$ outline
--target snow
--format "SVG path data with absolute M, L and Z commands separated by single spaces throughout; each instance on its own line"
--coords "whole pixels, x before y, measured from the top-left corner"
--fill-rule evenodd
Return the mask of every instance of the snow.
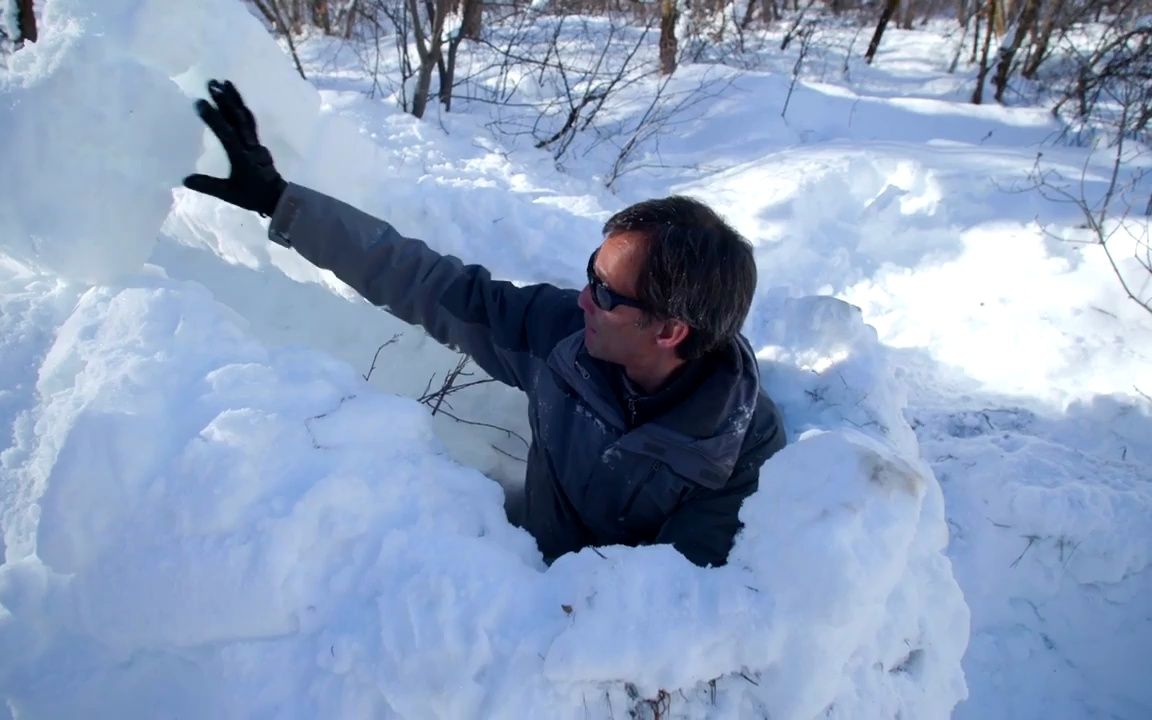
M 786 119 L 778 116 L 794 59 L 778 57 L 782 73 L 743 71 L 660 142 L 660 166 L 627 174 L 612 195 L 599 184 L 613 157 L 609 144 L 585 146 L 558 173 L 548 156 L 487 132 L 479 107 L 420 122 L 358 92 L 372 83 L 319 39 L 301 49 L 317 89 L 302 80 L 257 20 L 228 0 L 48 0 L 42 10 L 41 41 L 11 56 L 0 89 L 0 303 L 0 717 L 615 717 L 629 712 L 680 717 L 1142 718 L 1152 711 L 1144 676 L 1152 640 L 1146 600 L 1152 590 L 1152 400 L 1152 326 L 1120 292 L 1101 254 L 1051 237 L 1076 235 L 1077 216 L 1033 194 L 1013 192 L 1054 128 L 1043 109 L 965 105 L 959 79 L 941 73 L 945 43 L 934 31 L 891 31 L 875 65 L 797 85 Z M 208 77 L 231 77 L 246 97 L 283 174 L 387 218 L 404 231 L 516 281 L 576 285 L 605 215 L 632 200 L 679 191 L 710 201 L 756 244 L 760 286 L 745 330 L 794 441 L 765 466 L 727 567 L 701 570 L 667 547 L 586 549 L 545 567 L 530 536 L 505 521 L 502 494 L 518 485 L 527 428 L 520 394 L 488 384 L 457 395 L 452 411 L 510 432 L 461 425 L 413 400 L 456 363 L 452 353 L 357 298 L 337 280 L 269 241 L 258 217 L 174 187 L 187 172 L 224 172 L 224 156 L 190 110 Z M 1086 174 L 1097 192 L 1105 161 L 1081 148 L 1044 149 L 1051 162 Z M 674 80 L 683 87 L 719 77 L 716 69 L 685 65 Z M 613 123 L 644 111 L 643 94 L 623 96 Z
M 16 20 L 18 8 L 15 0 L 3 0 L 0 4 L 0 31 L 6 39 L 14 37 L 18 34 L 18 25 Z M 3 48 L 7 50 L 10 48 Z

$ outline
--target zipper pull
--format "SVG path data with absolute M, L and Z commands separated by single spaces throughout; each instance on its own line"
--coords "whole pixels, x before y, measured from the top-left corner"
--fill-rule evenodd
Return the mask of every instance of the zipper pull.
M 627 403 L 630 415 L 630 425 L 634 427 L 636 423 L 637 416 L 635 402 L 635 397 L 629 397 Z

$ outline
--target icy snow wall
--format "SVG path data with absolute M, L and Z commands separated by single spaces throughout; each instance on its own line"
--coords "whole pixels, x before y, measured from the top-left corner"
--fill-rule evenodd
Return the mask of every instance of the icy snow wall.
M 943 552 L 947 537 L 939 486 L 923 464 L 874 334 L 851 307 L 831 299 L 761 294 L 747 332 L 763 358 L 765 384 L 780 402 L 796 440 L 763 469 L 761 489 L 741 511 L 746 527 L 724 569 L 697 569 L 668 547 L 588 549 L 545 568 L 529 536 L 504 521 L 499 485 L 445 457 L 423 405 L 369 387 L 349 365 L 313 350 L 270 347 L 255 339 L 251 323 L 198 284 L 171 279 L 155 246 L 174 242 L 211 248 L 221 269 L 240 264 L 268 276 L 324 279 L 266 242 L 256 218 L 211 201 L 169 192 L 192 167 L 221 170 L 221 158 L 189 110 L 208 77 L 231 77 L 246 91 L 279 163 L 290 177 L 371 179 L 371 143 L 332 120 L 256 21 L 232 0 L 49 0 L 43 6 L 42 41 L 13 56 L 0 86 L 0 156 L 7 159 L 0 194 L 0 519 L 4 553 L 0 577 L 0 718 L 94 717 L 617 717 L 632 711 L 651 716 L 813 718 L 944 718 L 966 693 L 960 663 L 967 639 L 967 610 Z M 276 285 L 288 307 L 310 282 Z M 420 218 L 391 217 L 402 229 Z

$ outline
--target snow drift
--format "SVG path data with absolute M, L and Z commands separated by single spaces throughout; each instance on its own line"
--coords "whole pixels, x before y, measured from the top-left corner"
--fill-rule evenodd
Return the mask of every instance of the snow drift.
M 0 189 L 0 423 L 0 510 L 4 555 L 0 571 L 0 693 L 14 717 L 206 717 L 604 717 L 663 704 L 690 717 L 946 717 L 966 692 L 960 662 L 967 642 L 968 612 L 943 552 L 947 539 L 941 492 L 901 414 L 903 402 L 875 335 L 853 307 L 833 299 L 761 292 L 749 330 L 770 393 L 778 400 L 796 440 L 763 468 L 761 488 L 741 510 L 746 525 L 725 568 L 698 569 L 668 547 L 589 549 L 544 566 L 530 536 L 505 522 L 499 484 L 450 458 L 424 405 L 370 386 L 349 364 L 315 348 L 267 343 L 284 317 L 252 313 L 247 292 L 286 308 L 339 288 L 333 280 L 265 242 L 257 218 L 172 188 L 194 167 L 219 172 L 222 158 L 190 110 L 208 77 L 231 77 L 246 94 L 284 174 L 329 190 L 358 186 L 343 197 L 376 210 L 396 180 L 371 165 L 377 146 L 329 113 L 239 3 L 51 0 L 43 8 L 43 41 L 13 56 L 0 95 L 0 154 L 12 163 Z M 227 304 L 199 283 L 177 279 L 179 247 L 210 251 L 207 274 L 227 279 L 238 265 L 268 278 Z M 502 235 L 570 226 L 568 212 L 508 195 Z M 577 258 L 584 252 L 555 231 L 553 244 L 498 251 L 526 279 L 553 279 L 538 258 Z M 417 343 L 390 357 L 397 374 L 416 373 L 438 350 Z M 343 300 L 324 309 L 375 319 L 357 341 L 367 347 L 389 320 Z M 449 232 L 456 252 L 491 258 L 490 238 Z M 398 227 L 438 228 L 421 211 L 394 209 Z

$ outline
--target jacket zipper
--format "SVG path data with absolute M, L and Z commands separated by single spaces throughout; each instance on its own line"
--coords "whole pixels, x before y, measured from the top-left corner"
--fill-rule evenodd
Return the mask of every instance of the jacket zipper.
M 630 427 L 635 427 L 637 423 L 637 415 L 635 398 L 629 396 L 627 403 L 630 417 L 629 422 Z

